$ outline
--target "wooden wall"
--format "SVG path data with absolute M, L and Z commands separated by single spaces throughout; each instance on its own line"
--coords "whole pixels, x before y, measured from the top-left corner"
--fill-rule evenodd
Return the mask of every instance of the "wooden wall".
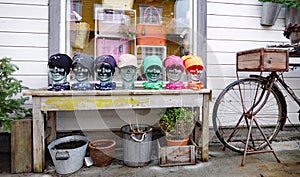
M 0 0 L 0 57 L 8 57 L 12 58 L 13 63 L 17 65 L 19 69 L 15 74 L 16 78 L 23 80 L 23 84 L 31 88 L 38 88 L 47 86 L 48 82 L 47 70 L 48 50 L 48 0 Z

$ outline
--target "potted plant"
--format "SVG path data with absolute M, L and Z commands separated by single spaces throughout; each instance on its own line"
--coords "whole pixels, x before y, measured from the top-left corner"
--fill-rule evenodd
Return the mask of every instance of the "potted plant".
M 24 105 L 25 101 L 26 101 L 30 98 L 26 97 L 19 97 L 18 94 L 21 93 L 22 89 L 23 89 L 27 88 L 22 85 L 22 81 L 18 80 L 11 75 L 19 68 L 17 66 L 11 63 L 11 58 L 9 58 L 5 57 L 5 58 L 0 59 L 0 78 L 1 76 L 0 85 L 0 127 L 2 127 L 2 130 L 10 132 L 11 130 L 11 121 L 23 118 L 27 115 L 31 114 L 30 110 L 25 108 Z
M 161 129 L 164 133 L 166 137 L 167 144 L 170 145 L 177 145 L 172 143 L 176 142 L 179 142 L 178 146 L 179 145 L 187 145 L 189 138 L 190 135 L 193 130 L 195 125 L 194 116 L 191 108 L 176 107 L 174 108 L 167 108 L 161 115 L 159 120 L 159 124 Z

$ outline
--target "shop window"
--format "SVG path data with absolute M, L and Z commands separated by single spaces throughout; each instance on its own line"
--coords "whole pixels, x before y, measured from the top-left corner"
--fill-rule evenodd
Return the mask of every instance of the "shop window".
M 87 54 L 91 56 L 95 59 L 102 55 L 112 55 L 117 62 L 120 55 L 127 53 L 136 55 L 138 60 L 138 75 L 136 80 L 140 81 L 145 79 L 142 69 L 140 67 L 144 57 L 151 55 L 157 55 L 163 60 L 168 56 L 172 55 L 181 56 L 188 54 L 194 54 L 197 49 L 195 39 L 198 34 L 197 27 L 193 18 L 197 16 L 193 10 L 198 3 L 192 0 L 67 0 L 65 6 L 65 34 L 66 38 L 65 45 L 65 52 L 73 58 L 75 52 Z M 116 68 L 113 80 L 120 81 L 120 77 Z M 167 81 L 168 79 L 164 71 L 161 77 L 162 80 Z M 188 76 L 186 73 L 182 78 L 183 82 L 188 80 Z M 75 80 L 71 73 L 70 81 Z

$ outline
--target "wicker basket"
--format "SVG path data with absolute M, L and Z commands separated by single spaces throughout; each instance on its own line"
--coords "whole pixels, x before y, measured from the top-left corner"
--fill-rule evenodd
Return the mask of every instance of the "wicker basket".
M 113 157 L 115 153 L 115 147 L 116 143 L 114 140 L 104 139 L 103 140 L 99 140 L 93 141 L 89 143 L 89 147 L 90 155 L 93 161 L 94 165 L 98 167 L 102 167 L 110 165 L 112 161 Z

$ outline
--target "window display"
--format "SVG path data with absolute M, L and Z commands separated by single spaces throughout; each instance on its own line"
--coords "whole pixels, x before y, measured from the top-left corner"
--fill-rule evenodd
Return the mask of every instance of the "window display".
M 198 55 L 198 51 L 203 51 L 198 49 L 198 39 L 202 39 L 197 32 L 198 26 L 195 19 L 200 12 L 194 11 L 200 3 L 198 1 L 186 0 L 149 1 L 141 0 L 135 0 L 121 1 L 117 3 L 110 3 L 113 1 L 93 0 L 66 0 L 65 9 L 65 21 L 66 53 L 73 58 L 75 54 L 79 52 L 96 58 L 109 55 L 113 57 L 116 63 L 119 63 L 120 57 L 127 54 L 135 56 L 137 63 L 136 67 L 116 67 L 118 71 L 113 74 L 108 82 L 114 81 L 124 89 L 134 89 L 135 85 L 141 86 L 142 82 L 146 80 L 150 83 L 154 80 L 155 76 L 159 77 L 159 82 L 168 84 L 166 88 L 171 89 L 177 89 L 184 88 L 184 83 L 188 81 L 188 72 L 183 69 L 179 66 L 156 68 L 156 66 L 149 67 L 148 77 L 143 71 L 142 66 L 145 58 L 152 56 L 159 56 L 161 61 L 165 60 L 169 56 L 177 56 L 181 57 L 190 54 Z M 89 82 L 98 82 L 102 78 L 101 84 L 105 83 L 102 76 L 98 74 L 104 71 L 98 68 L 94 76 L 89 78 Z M 76 71 L 71 74 L 70 79 L 74 79 L 79 83 L 75 75 Z M 129 82 L 129 75 L 134 75 L 133 80 Z M 159 71 L 159 74 L 151 71 Z M 176 76 L 180 78 L 177 82 Z M 109 68 L 107 64 L 106 69 Z

